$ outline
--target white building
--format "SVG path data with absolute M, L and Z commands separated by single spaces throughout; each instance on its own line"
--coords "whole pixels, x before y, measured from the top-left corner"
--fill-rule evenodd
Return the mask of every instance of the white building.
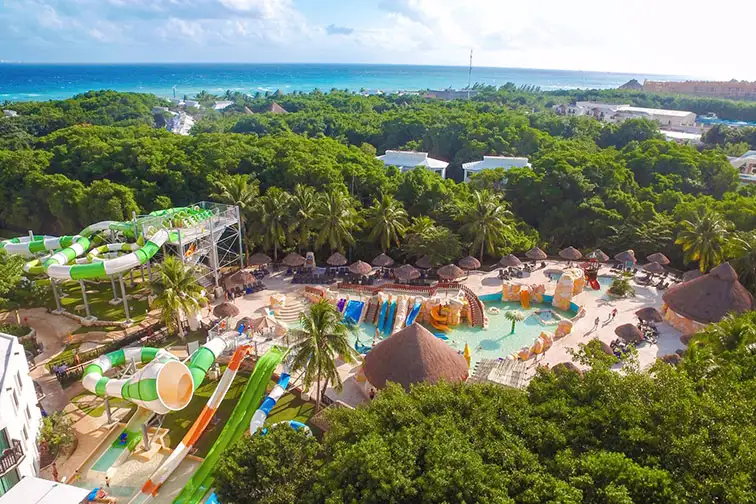
M 428 153 L 413 151 L 408 151 L 386 150 L 385 154 L 377 157 L 380 160 L 387 166 L 395 166 L 399 168 L 404 172 L 408 171 L 418 166 L 422 166 L 440 175 L 445 179 L 446 169 L 450 163 L 429 157 Z
M 37 475 L 39 468 L 39 455 L 36 444 L 37 436 L 40 428 L 41 416 L 34 384 L 29 374 L 29 368 L 24 349 L 16 337 L 0 333 L 0 497 L 24 477 Z
M 87 497 L 91 490 L 30 476 L 23 479 L 8 492 L 4 495 L 0 496 L 0 504 L 82 504 L 88 502 Z
M 199 102 L 195 100 L 184 100 L 184 106 L 188 108 L 200 108 L 201 106 Z
M 666 140 L 684 144 L 698 145 L 702 143 L 702 134 L 698 133 L 691 133 L 683 131 L 677 131 L 661 129 L 660 132 L 664 136 Z
M 190 129 L 194 126 L 195 122 L 192 116 L 184 112 L 180 112 L 174 115 L 167 125 L 167 130 L 173 133 L 186 136 L 190 134 Z
M 731 164 L 739 171 L 741 183 L 756 183 L 756 150 L 752 150 L 739 157 L 730 159 Z
M 3 110 L 3 116 L 6 117 L 14 117 L 18 116 L 18 113 L 16 111 L 12 110 Z
M 687 128 L 695 126 L 696 114 L 692 112 L 686 111 L 635 107 L 628 104 L 611 104 L 605 103 L 583 101 L 568 105 L 559 105 L 554 108 L 558 114 L 578 116 L 583 115 L 589 115 L 606 122 L 622 122 L 627 119 L 642 118 L 653 120 L 657 122 L 662 126 L 668 128 Z
M 228 107 L 234 104 L 234 102 L 230 100 L 224 100 L 220 101 L 216 101 L 213 106 L 213 109 L 218 111 L 223 110 Z
M 484 156 L 483 160 L 465 163 L 462 165 L 464 173 L 464 182 L 468 182 L 470 177 L 470 176 L 483 170 L 499 168 L 503 168 L 506 170 L 517 167 L 531 167 L 528 158 L 524 157 L 489 156 Z

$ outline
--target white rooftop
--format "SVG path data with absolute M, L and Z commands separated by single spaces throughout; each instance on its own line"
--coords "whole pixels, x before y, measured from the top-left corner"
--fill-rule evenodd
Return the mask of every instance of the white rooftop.
M 213 107 L 216 110 L 222 110 L 234 104 L 234 102 L 229 100 L 224 100 L 220 101 L 216 101 Z
M 700 134 L 668 130 L 659 130 L 666 138 L 676 140 L 692 141 L 695 142 L 701 141 L 702 135 Z
M 3 385 L 6 371 L 9 365 L 13 345 L 16 339 L 15 337 L 4 333 L 0 333 L 0 390 L 4 390 Z
M 662 115 L 678 117 L 684 117 L 688 116 L 694 112 L 676 110 L 660 109 L 648 108 L 629 106 L 623 105 L 618 108 L 618 111 L 624 111 L 637 113 L 651 115 Z
M 409 167 L 423 166 L 428 168 L 437 169 L 445 169 L 450 163 L 429 157 L 428 153 L 413 151 L 408 151 L 386 150 L 385 154 L 377 157 L 377 159 L 381 160 L 386 166 Z
M 737 158 L 731 159 L 730 161 L 733 167 L 740 168 L 748 161 L 756 160 L 756 150 L 750 150 L 743 155 Z
M 462 166 L 464 170 L 479 170 L 499 168 L 526 167 L 530 166 L 528 158 L 524 157 L 491 156 L 484 156 L 483 160 L 464 163 Z
M 83 503 L 91 490 L 84 489 L 61 483 L 30 476 L 28 476 L 22 479 L 7 492 L 0 497 L 0 504 L 78 504 Z

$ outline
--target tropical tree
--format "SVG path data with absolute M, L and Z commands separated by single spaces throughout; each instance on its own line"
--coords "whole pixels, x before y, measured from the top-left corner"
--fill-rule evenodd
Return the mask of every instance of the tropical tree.
M 266 249 L 273 249 L 274 262 L 278 260 L 277 252 L 285 243 L 288 229 L 287 222 L 289 218 L 289 211 L 291 200 L 290 195 L 277 187 L 270 187 L 260 200 L 259 211 L 261 233 L 263 240 L 263 244 Z
M 354 202 L 343 192 L 335 191 L 322 194 L 319 199 L 314 216 L 315 227 L 318 229 L 315 243 L 318 248 L 327 243 L 331 251 L 343 251 L 346 245 L 352 245 L 356 242 L 351 232 L 358 228 L 358 216 L 354 206 Z
M 313 187 L 297 184 L 294 190 L 291 201 L 292 206 L 291 211 L 294 218 L 290 231 L 295 242 L 299 250 L 306 249 L 309 245 L 313 231 L 314 216 L 317 206 L 317 195 Z
M 149 283 L 154 297 L 152 306 L 161 309 L 160 318 L 169 331 L 178 333 L 182 339 L 184 335 L 182 321 L 183 316 L 189 316 L 199 311 L 200 303 L 203 299 L 203 289 L 197 280 L 193 267 L 188 267 L 178 258 L 174 256 L 166 256 L 159 268 L 156 277 Z
M 253 209 L 259 195 L 259 188 L 252 175 L 236 174 L 225 176 L 216 182 L 216 189 L 218 190 L 210 195 L 211 198 L 225 204 L 237 206 L 240 212 L 241 230 L 243 236 L 247 236 L 247 216 Z M 248 257 L 249 249 L 245 243 L 245 256 Z
M 513 216 L 506 208 L 505 202 L 498 196 L 485 191 L 473 191 L 472 196 L 472 201 L 469 207 L 463 214 L 463 224 L 460 229 L 461 233 L 472 240 L 471 250 L 479 249 L 479 258 L 482 262 L 484 251 L 495 253 L 496 248 L 504 239 L 504 233 L 512 228 L 506 221 Z
M 504 315 L 506 319 L 512 321 L 511 330 L 512 335 L 515 331 L 516 323 L 522 321 L 525 317 L 523 313 L 517 310 L 509 310 Z
M 681 224 L 682 228 L 677 237 L 675 243 L 682 246 L 685 262 L 698 261 L 700 271 L 705 272 L 723 261 L 728 237 L 727 223 L 718 212 L 708 209 L 698 211 L 693 220 L 684 220 Z
M 408 223 L 407 213 L 401 202 L 389 195 L 382 195 L 367 211 L 367 222 L 371 229 L 369 237 L 370 239 L 379 243 L 384 254 L 391 245 L 393 241 L 398 247 L 401 239 L 407 229 Z
M 756 232 L 740 234 L 732 239 L 731 243 L 732 255 L 733 256 L 732 265 L 737 271 L 740 282 L 753 293 L 756 293 Z
M 298 342 L 294 345 L 292 366 L 293 370 L 304 370 L 304 382 L 307 388 L 316 382 L 316 410 L 319 410 L 321 401 L 321 380 L 325 378 L 322 392 L 326 390 L 329 382 L 333 382 L 335 390 L 342 391 L 343 385 L 334 360 L 339 356 L 346 363 L 354 363 L 356 354 L 350 345 L 348 337 L 351 332 L 355 331 L 355 326 L 343 324 L 341 314 L 334 306 L 324 299 L 310 307 L 308 311 L 301 314 L 299 319 L 301 328 L 292 331 Z
M 608 290 L 610 294 L 620 297 L 634 297 L 636 293 L 634 288 L 629 281 L 633 278 L 633 274 L 626 273 L 614 278 Z

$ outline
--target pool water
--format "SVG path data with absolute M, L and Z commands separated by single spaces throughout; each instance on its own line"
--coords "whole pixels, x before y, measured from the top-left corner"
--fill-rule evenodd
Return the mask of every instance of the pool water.
M 126 448 L 125 445 L 120 445 L 118 446 L 110 446 L 100 457 L 97 461 L 92 467 L 92 470 L 103 472 L 105 472 L 111 467 Z

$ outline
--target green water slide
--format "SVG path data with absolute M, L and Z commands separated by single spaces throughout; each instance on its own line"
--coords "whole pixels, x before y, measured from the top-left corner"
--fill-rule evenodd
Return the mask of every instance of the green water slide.
M 285 352 L 277 347 L 273 347 L 258 360 L 253 373 L 249 379 L 241 397 L 219 436 L 202 463 L 173 502 L 175 504 L 198 504 L 210 489 L 214 481 L 214 470 L 221 455 L 228 447 L 242 437 L 248 426 L 252 416 L 265 395 L 266 389 L 274 371 L 283 359 Z

